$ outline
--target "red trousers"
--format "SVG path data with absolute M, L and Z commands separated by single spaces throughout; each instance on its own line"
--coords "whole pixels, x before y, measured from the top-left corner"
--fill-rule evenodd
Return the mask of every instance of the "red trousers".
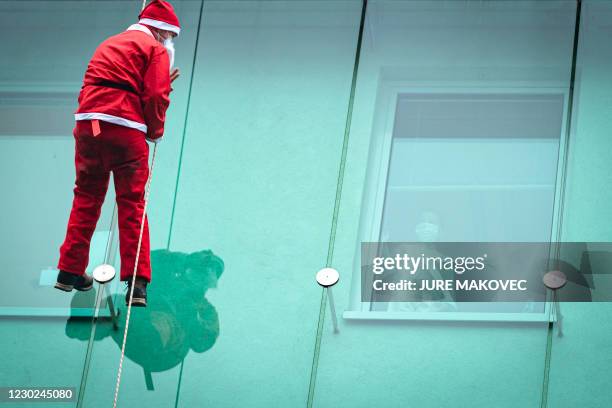
M 68 223 L 66 238 L 60 249 L 60 258 L 57 269 L 79 275 L 83 274 L 88 264 L 90 244 L 107 190 L 111 171 L 113 175 L 118 213 L 121 266 L 120 276 L 121 280 L 128 280 L 132 278 L 144 206 L 145 188 L 149 173 L 148 162 L 149 148 L 143 133 L 137 130 L 105 122 L 99 121 L 101 133 L 94 137 L 92 127 L 92 121 L 77 121 L 74 129 L 76 177 L 73 205 Z M 150 281 L 151 277 L 148 222 L 145 218 L 145 223 L 138 265 L 137 274 Z

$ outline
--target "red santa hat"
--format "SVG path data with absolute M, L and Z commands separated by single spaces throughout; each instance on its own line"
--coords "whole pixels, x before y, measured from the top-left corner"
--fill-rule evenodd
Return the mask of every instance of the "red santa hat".
M 178 36 L 180 32 L 180 24 L 178 19 L 171 4 L 162 0 L 154 0 L 145 7 L 139 16 L 139 23 L 142 24 L 151 26 L 156 28 L 173 32 Z

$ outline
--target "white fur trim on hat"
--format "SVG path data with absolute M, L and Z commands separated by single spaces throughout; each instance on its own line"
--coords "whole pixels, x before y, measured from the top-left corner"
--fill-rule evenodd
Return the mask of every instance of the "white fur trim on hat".
M 139 24 L 144 24 L 149 25 L 156 28 L 173 32 L 177 34 L 177 36 L 178 36 L 180 32 L 180 28 L 178 27 L 162 21 L 145 18 L 143 18 L 139 20 Z
M 141 31 L 152 37 L 153 37 L 153 35 L 149 29 L 145 26 L 140 24 L 133 24 L 129 26 L 126 31 L 137 30 L 137 31 Z

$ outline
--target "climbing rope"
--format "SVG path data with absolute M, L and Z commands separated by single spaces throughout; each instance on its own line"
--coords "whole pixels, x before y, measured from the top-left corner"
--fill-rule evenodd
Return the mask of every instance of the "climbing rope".
M 132 277 L 131 279 L 130 292 L 127 310 L 126 320 L 122 342 L 121 353 L 117 375 L 113 404 L 113 408 L 117 407 L 118 396 L 120 387 L 122 368 L 125 355 L 125 350 L 130 320 L 133 295 L 140 253 L 148 203 L 149 199 L 150 188 L 152 180 L 156 154 L 157 146 L 155 142 L 152 156 L 150 169 L 145 189 L 144 206 L 140 227 L 139 236 Z M 141 12 L 146 7 L 146 0 L 142 0 Z
M 121 354 L 117 376 L 114 398 L 113 408 L 116 408 L 122 372 L 122 365 L 124 360 L 126 343 L 130 320 L 132 304 L 131 305 L 134 290 L 134 286 L 139 259 L 142 241 L 142 239 L 147 208 L 149 199 L 150 187 L 152 179 L 155 161 L 157 146 L 155 143 L 153 152 L 149 176 L 147 182 L 145 191 L 144 206 L 136 255 L 135 257 L 133 273 L 131 280 L 129 300 L 127 310 L 126 321 L 121 350 Z

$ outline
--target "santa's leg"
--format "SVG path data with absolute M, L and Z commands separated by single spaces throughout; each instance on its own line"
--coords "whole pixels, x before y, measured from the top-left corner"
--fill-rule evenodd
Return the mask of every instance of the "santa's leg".
M 139 158 L 132 160 L 113 169 L 118 211 L 121 266 L 120 277 L 122 281 L 131 280 L 134 270 L 134 265 L 137 252 L 140 231 L 143 220 L 144 202 L 145 189 L 149 172 L 148 165 L 148 147 L 142 135 L 138 136 L 145 147 L 130 145 L 130 149 L 142 149 L 142 153 Z M 138 261 L 137 276 L 144 278 L 148 283 L 151 279 L 150 252 L 148 223 L 145 217 Z
M 66 238 L 60 249 L 60 258 L 57 269 L 77 275 L 83 275 L 89 260 L 90 242 L 96 226 L 107 189 L 109 180 L 109 172 L 104 170 L 101 164 L 97 143 L 90 134 L 79 134 L 78 130 L 83 127 L 78 125 L 75 129 L 76 149 L 75 161 L 76 169 L 76 178 L 73 203 L 68 223 Z

